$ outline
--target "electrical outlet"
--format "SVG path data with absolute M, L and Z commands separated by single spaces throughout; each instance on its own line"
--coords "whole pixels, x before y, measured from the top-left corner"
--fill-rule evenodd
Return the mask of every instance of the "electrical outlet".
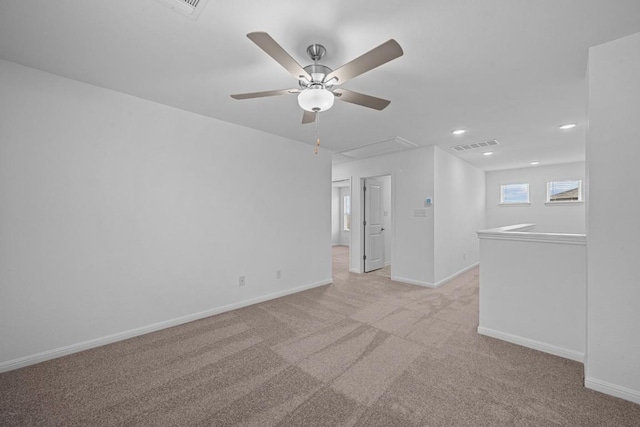
M 239 279 L 239 286 L 245 286 L 245 276 L 240 276 Z
M 276 278 L 279 279 L 281 278 L 281 270 L 279 269 L 277 270 L 276 271 Z

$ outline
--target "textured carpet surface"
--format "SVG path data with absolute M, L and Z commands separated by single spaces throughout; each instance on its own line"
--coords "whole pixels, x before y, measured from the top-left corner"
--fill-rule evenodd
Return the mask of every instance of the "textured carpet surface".
M 430 426 L 513 426 L 640 426 L 640 406 L 583 388 L 582 364 L 478 335 L 478 270 L 473 270 L 434 290 L 397 283 L 380 274 L 349 274 L 347 248 L 335 247 L 334 252 L 334 284 L 17 370 L 0 375 L 0 425 L 57 425 L 216 426 L 241 424 L 247 426 Z

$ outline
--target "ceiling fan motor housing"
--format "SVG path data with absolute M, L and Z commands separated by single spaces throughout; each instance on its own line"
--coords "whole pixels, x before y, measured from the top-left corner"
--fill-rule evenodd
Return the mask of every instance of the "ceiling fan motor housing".
M 332 69 L 326 66 L 319 64 L 312 64 L 303 68 L 311 77 L 313 80 L 309 81 L 305 78 L 299 79 L 299 84 L 301 88 L 305 89 L 310 87 L 313 85 L 322 84 L 323 87 L 328 88 L 334 85 L 332 83 L 328 84 L 324 80 L 327 75 L 333 71 Z

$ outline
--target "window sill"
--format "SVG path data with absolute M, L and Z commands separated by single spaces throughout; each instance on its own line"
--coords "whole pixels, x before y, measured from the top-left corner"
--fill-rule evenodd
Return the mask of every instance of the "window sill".
M 500 203 L 499 206 L 502 207 L 506 207 L 517 206 L 522 207 L 531 206 L 531 203 L 529 202 L 525 202 L 527 203 Z
M 560 201 L 556 202 L 545 202 L 546 207 L 547 206 L 562 205 L 582 205 L 585 203 L 582 201 Z

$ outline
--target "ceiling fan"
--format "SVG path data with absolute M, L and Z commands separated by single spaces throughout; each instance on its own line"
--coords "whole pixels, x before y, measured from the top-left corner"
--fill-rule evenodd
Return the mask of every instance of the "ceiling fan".
M 388 100 L 344 89 L 339 86 L 349 80 L 403 55 L 403 50 L 395 40 L 391 39 L 335 70 L 319 63 L 326 52 L 324 46 L 317 44 L 310 45 L 306 51 L 313 63 L 302 68 L 267 32 L 253 32 L 246 36 L 286 69 L 298 82 L 299 88 L 283 89 L 230 95 L 237 100 L 291 94 L 298 94 L 298 103 L 304 111 L 302 120 L 303 124 L 315 122 L 317 113 L 327 110 L 332 107 L 335 99 L 359 105 L 378 110 L 382 110 L 390 104 Z

